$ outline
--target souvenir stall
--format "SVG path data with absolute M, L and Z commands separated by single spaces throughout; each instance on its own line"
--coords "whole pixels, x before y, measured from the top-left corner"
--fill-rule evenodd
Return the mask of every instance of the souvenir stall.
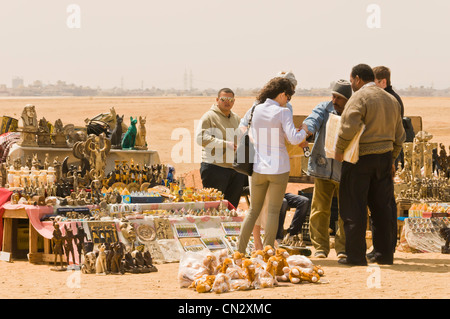
M 416 135 L 413 142 L 404 144 L 404 166 L 398 165 L 394 181 L 398 211 L 400 243 L 397 249 L 408 252 L 436 252 L 449 253 L 448 241 L 449 237 L 450 195 L 450 157 L 446 154 L 445 145 L 431 142 L 433 135 L 421 130 Z
M 184 186 L 183 178 L 176 178 L 174 167 L 161 163 L 157 152 L 148 149 L 145 137 L 145 117 L 131 118 L 129 126 L 125 125 L 123 116 L 116 115 L 114 108 L 87 121 L 85 127 L 77 127 L 72 124 L 63 125 L 62 120 L 57 120 L 54 125 L 43 119 L 38 120 L 37 111 L 34 105 L 28 105 L 24 108 L 18 127 L 1 135 L 0 205 L 2 259 L 10 260 L 18 239 L 25 243 L 28 249 L 27 257 L 30 262 L 45 262 L 54 264 L 53 270 L 81 269 L 85 273 L 153 272 L 157 263 L 179 261 L 182 252 L 204 249 L 212 252 L 222 248 L 233 252 L 242 217 L 223 197 L 222 193 L 214 189 L 196 189 Z M 18 220 L 28 222 L 28 232 L 20 232 L 23 238 L 18 238 Z

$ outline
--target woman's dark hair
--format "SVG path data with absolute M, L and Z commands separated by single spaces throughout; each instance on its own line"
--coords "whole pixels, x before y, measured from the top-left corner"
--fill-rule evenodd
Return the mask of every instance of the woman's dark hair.
M 277 77 L 270 80 L 261 90 L 258 95 L 256 99 L 259 103 L 264 103 L 267 98 L 273 99 L 277 97 L 281 93 L 285 92 L 287 95 L 292 96 L 294 95 L 295 91 L 292 84 L 290 80 L 281 77 Z
M 358 64 L 352 68 L 351 75 L 354 79 L 357 75 L 362 81 L 367 82 L 373 82 L 375 79 L 374 73 L 372 69 L 369 65 L 365 64 Z

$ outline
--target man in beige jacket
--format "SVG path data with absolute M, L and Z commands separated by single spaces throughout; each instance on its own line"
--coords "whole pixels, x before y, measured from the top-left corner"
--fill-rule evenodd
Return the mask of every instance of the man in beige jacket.
M 224 197 L 237 209 L 244 186 L 248 185 L 248 177 L 235 171 L 232 167 L 235 152 L 237 145 L 237 131 L 240 121 L 240 117 L 232 111 L 235 99 L 234 92 L 228 88 L 223 88 L 218 93 L 215 104 L 202 116 L 197 134 L 197 143 L 202 146 L 202 159 L 200 171 L 202 182 L 204 188 L 216 188 L 224 194 Z
M 343 220 L 346 239 L 346 248 L 347 258 L 340 259 L 338 263 L 350 265 L 367 265 L 365 236 L 367 227 L 367 207 L 369 207 L 373 224 L 372 232 L 374 248 L 376 252 L 374 260 L 379 264 L 392 264 L 394 253 L 392 247 L 392 222 L 390 204 L 394 195 L 393 184 L 392 180 L 395 169 L 393 162 L 399 153 L 406 136 L 402 123 L 401 112 L 401 107 L 394 97 L 375 85 L 373 69 L 365 64 L 360 64 L 352 68 L 350 79 L 354 93 L 347 103 L 344 111 L 341 116 L 341 125 L 338 136 L 335 159 L 343 161 L 343 154 L 352 139 L 364 123 L 365 129 L 361 136 L 359 143 L 359 161 L 355 164 L 343 162 L 342 167 L 339 193 L 340 213 Z

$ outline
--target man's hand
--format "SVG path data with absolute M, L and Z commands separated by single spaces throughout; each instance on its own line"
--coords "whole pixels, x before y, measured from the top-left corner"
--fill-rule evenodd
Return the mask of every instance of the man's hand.
M 340 151 L 336 150 L 335 152 L 335 156 L 334 159 L 340 162 L 343 162 L 344 158 L 344 153 Z
M 306 132 L 307 136 L 307 138 L 313 134 L 313 133 L 309 131 L 307 125 L 303 123 L 302 123 L 301 127 L 298 130 L 300 131 L 302 129 Z
M 304 148 L 309 146 L 309 142 L 308 142 L 305 140 L 299 144 L 299 147 Z

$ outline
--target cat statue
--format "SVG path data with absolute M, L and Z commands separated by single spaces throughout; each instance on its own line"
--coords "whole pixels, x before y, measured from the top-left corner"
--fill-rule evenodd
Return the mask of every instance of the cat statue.
M 133 117 L 130 117 L 131 124 L 128 128 L 127 132 L 125 134 L 121 145 L 123 150 L 124 149 L 134 149 L 135 143 L 136 142 L 137 128 L 136 129 L 137 118 L 133 119 Z
M 106 254 L 105 249 L 106 251 L 106 245 L 104 244 L 100 244 L 98 247 L 98 255 L 96 261 L 96 274 L 99 275 L 106 275 L 107 269 L 106 258 Z
M 145 128 L 146 121 L 146 117 L 139 116 L 139 126 L 137 132 L 135 144 L 135 148 L 141 150 L 147 150 L 146 133 L 146 126 Z
M 115 149 L 119 149 L 123 146 L 121 146 L 122 138 L 122 125 L 124 117 L 124 115 L 121 116 L 117 115 L 116 116 L 116 125 L 111 135 L 111 148 Z

